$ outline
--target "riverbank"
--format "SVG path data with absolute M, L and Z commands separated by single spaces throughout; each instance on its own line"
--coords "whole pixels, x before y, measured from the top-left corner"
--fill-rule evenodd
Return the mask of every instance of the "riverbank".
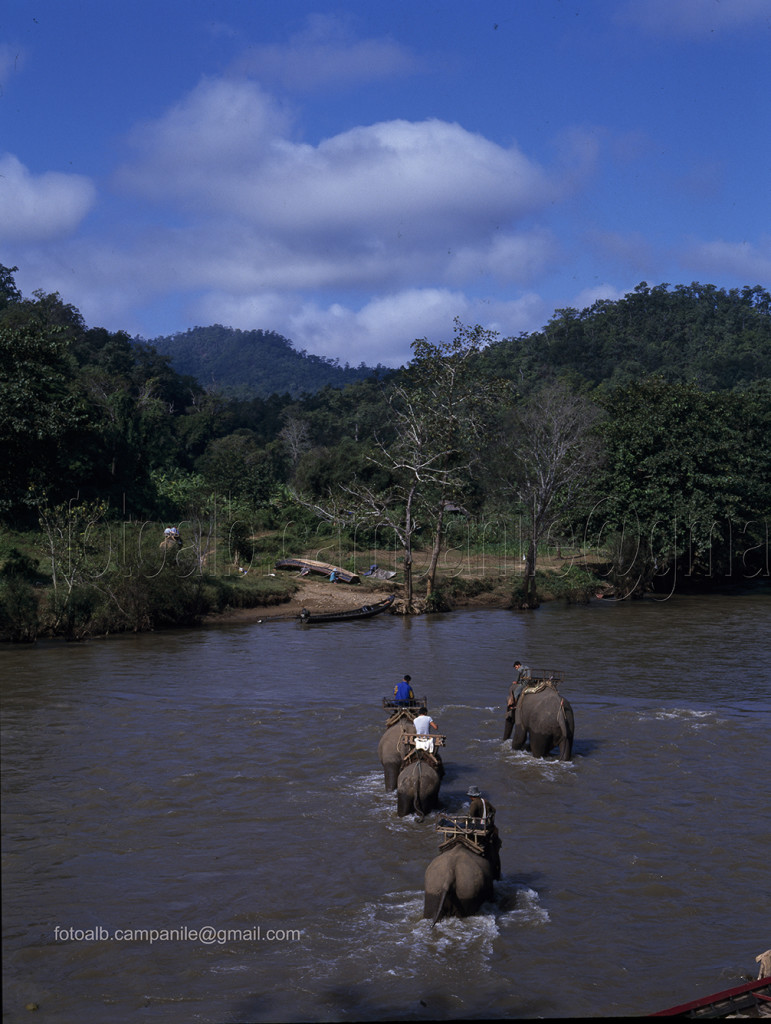
M 229 608 L 206 615 L 203 621 L 209 624 L 228 622 L 257 622 L 267 619 L 297 619 L 304 609 L 314 614 L 353 610 L 380 600 L 393 593 L 396 597 L 392 610 L 386 614 L 406 614 L 405 587 L 401 584 L 367 581 L 357 585 L 333 583 L 326 579 L 299 576 L 296 580 L 296 591 L 285 600 L 269 606 L 262 605 L 246 608 Z M 413 613 L 442 612 L 465 609 L 484 608 L 495 610 L 510 610 L 516 607 L 515 584 L 511 577 L 502 577 L 496 580 L 477 581 L 477 586 L 469 586 L 467 581 L 444 581 L 439 592 L 439 600 L 432 606 L 419 591 L 413 596 Z M 585 586 L 559 595 L 548 589 L 539 589 L 539 600 L 545 603 L 561 597 L 568 600 L 586 602 L 591 596 L 610 595 L 611 589 L 605 581 L 597 580 L 589 587 Z

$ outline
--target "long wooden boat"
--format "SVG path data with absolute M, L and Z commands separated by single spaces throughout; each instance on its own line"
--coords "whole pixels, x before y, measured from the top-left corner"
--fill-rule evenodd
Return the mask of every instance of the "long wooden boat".
M 651 1016 L 676 1016 L 690 1018 L 716 1018 L 733 1016 L 750 1017 L 767 1017 L 771 1008 L 771 977 L 764 977 L 752 982 L 664 1010 L 651 1014 Z
M 313 573 L 331 577 L 341 582 L 352 584 L 360 583 L 360 577 L 356 574 L 332 564 L 309 559 L 295 558 L 282 558 L 275 563 L 275 569 L 298 569 L 301 574 Z
M 370 618 L 387 610 L 393 603 L 396 595 L 390 595 L 389 597 L 373 605 L 365 605 L 360 608 L 328 613 L 311 613 L 307 609 L 303 609 L 299 617 L 302 624 L 313 624 L 327 622 L 347 621 Z

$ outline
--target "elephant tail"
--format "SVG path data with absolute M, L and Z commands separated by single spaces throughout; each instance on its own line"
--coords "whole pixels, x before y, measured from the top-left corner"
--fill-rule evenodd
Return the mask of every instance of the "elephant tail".
M 568 737 L 568 732 L 566 718 L 564 708 L 564 699 L 561 698 L 557 717 L 558 723 L 564 737 Z
M 443 889 L 441 895 L 438 907 L 431 924 L 431 928 L 433 928 L 442 915 L 446 898 L 450 888 L 449 882 Z
M 417 766 L 417 777 L 415 785 L 414 800 L 414 808 L 420 822 L 424 820 L 425 816 L 425 812 L 421 804 L 420 795 L 421 775 L 422 777 L 421 766 L 421 761 L 418 759 Z

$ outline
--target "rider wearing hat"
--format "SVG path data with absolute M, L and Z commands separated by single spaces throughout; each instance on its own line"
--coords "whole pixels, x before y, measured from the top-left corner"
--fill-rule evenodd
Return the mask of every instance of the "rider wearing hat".
M 516 675 L 511 685 L 509 695 L 507 701 L 507 707 L 503 739 L 505 741 L 511 736 L 514 726 L 516 706 L 526 681 L 530 676 L 530 669 L 522 666 L 520 661 L 516 660 L 513 665 Z
M 471 786 L 466 794 L 470 797 L 469 817 L 481 817 L 494 818 L 496 808 L 488 801 L 484 800 L 480 791 L 477 786 Z
M 501 872 L 499 851 L 502 844 L 497 827 L 494 825 L 495 807 L 488 801 L 484 799 L 478 787 L 472 785 L 466 793 L 470 798 L 469 816 L 486 818 L 488 824 L 492 826 L 488 854 L 493 867 L 494 878 L 499 881 Z

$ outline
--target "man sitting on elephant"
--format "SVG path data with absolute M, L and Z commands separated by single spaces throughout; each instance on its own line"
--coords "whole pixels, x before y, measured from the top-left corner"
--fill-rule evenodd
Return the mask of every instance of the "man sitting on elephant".
M 490 829 L 490 847 L 489 858 L 493 866 L 495 879 L 500 880 L 500 860 L 499 851 L 502 844 L 497 827 L 494 823 L 496 809 L 490 802 L 484 799 L 478 787 L 472 785 L 466 793 L 470 797 L 469 816 L 486 819 L 486 823 Z
M 507 701 L 507 711 L 505 721 L 503 740 L 505 741 L 510 737 L 514 727 L 514 723 L 516 706 L 526 681 L 530 679 L 530 669 L 527 667 L 523 667 L 521 661 L 517 660 L 514 663 L 515 677 L 511 685 L 509 695 Z
M 528 749 L 537 758 L 547 757 L 553 748 L 559 747 L 559 761 L 571 761 L 575 726 L 573 710 L 569 702 L 560 695 L 553 678 L 542 678 L 533 685 L 526 686 L 517 701 L 511 749 L 518 751 Z
M 438 727 L 427 713 L 427 708 L 422 706 L 418 715 L 414 720 L 415 731 L 417 735 L 429 735 L 430 727 L 438 732 Z
M 401 682 L 396 685 L 394 689 L 394 697 L 396 702 L 402 706 L 406 706 L 414 700 L 414 694 L 411 685 L 411 675 L 405 674 Z

